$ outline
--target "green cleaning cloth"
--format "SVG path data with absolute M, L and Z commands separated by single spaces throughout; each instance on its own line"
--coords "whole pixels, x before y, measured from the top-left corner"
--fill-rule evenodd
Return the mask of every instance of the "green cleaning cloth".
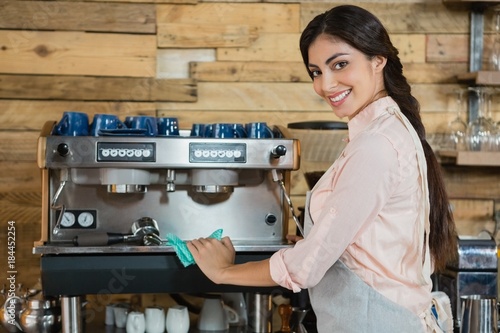
M 195 263 L 194 259 L 185 242 L 172 233 L 168 233 L 166 236 L 169 245 L 173 247 L 178 257 L 182 264 L 186 267 Z M 213 238 L 221 240 L 223 229 L 218 229 L 211 234 L 208 238 Z

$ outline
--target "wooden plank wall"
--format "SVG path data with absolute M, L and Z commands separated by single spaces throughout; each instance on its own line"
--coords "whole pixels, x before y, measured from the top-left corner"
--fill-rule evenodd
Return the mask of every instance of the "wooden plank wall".
M 37 135 L 47 120 L 58 120 L 64 110 L 84 111 L 92 117 L 95 113 L 112 113 L 123 117 L 136 114 L 178 117 L 182 128 L 189 128 L 193 122 L 239 122 L 262 121 L 277 125 L 306 120 L 336 120 L 329 108 L 315 95 L 300 58 L 298 43 L 300 33 L 309 20 L 337 3 L 291 0 L 251 1 L 229 0 L 152 0 L 26 1 L 4 0 L 0 2 L 0 170 L 0 258 L 5 258 L 7 221 L 16 220 L 18 281 L 32 286 L 38 277 L 39 258 L 31 254 L 32 243 L 40 238 L 40 173 L 35 163 Z M 451 91 L 460 86 L 455 77 L 468 70 L 469 11 L 464 7 L 447 7 L 439 0 L 351 1 L 374 12 L 387 27 L 404 63 L 404 72 L 421 104 L 423 118 L 429 132 L 435 131 L 449 117 L 454 106 Z M 478 170 L 450 168 L 444 170 L 451 195 L 458 198 L 454 205 L 461 221 L 491 220 L 492 198 L 500 198 L 498 169 Z M 294 173 L 292 192 L 298 206 L 302 203 L 306 187 L 300 173 Z M 6 262 L 2 259 L 0 266 L 0 281 L 4 281 Z M 491 37 L 485 39 L 485 58 L 491 45 Z M 488 33 L 492 31 L 489 23 L 485 28 Z M 491 14 L 487 14 L 486 22 L 491 22 Z

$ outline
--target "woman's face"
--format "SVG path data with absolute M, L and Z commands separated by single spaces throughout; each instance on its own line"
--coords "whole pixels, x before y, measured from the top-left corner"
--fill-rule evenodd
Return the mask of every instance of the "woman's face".
M 387 95 L 385 91 L 383 80 L 383 68 L 387 60 L 379 55 L 368 60 L 367 56 L 343 41 L 328 35 L 322 34 L 311 44 L 308 51 L 309 59 L 308 67 L 313 75 L 313 84 L 315 92 L 326 100 L 336 115 L 340 118 L 346 117 L 350 120 L 359 112 L 372 102 Z

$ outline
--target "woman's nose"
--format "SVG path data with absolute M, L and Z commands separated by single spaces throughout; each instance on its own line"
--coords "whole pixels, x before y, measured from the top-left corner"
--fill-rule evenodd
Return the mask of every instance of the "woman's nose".
M 336 79 L 335 75 L 331 74 L 327 74 L 329 75 L 323 75 L 322 78 L 322 87 L 323 91 L 328 92 L 333 90 L 337 87 L 338 83 L 337 79 Z

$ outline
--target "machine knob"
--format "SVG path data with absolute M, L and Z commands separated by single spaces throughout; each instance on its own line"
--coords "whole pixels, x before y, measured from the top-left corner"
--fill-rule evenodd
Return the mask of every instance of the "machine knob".
M 271 156 L 274 158 L 278 158 L 285 155 L 287 151 L 286 147 L 283 145 L 279 145 L 275 147 L 274 147 L 271 152 Z
M 276 216 L 277 215 L 275 215 L 271 213 L 267 214 L 265 218 L 265 222 L 269 225 L 274 225 L 277 221 L 278 220 Z
M 64 157 L 68 155 L 70 151 L 69 146 L 65 143 L 60 143 L 57 147 L 57 151 L 59 155 Z

